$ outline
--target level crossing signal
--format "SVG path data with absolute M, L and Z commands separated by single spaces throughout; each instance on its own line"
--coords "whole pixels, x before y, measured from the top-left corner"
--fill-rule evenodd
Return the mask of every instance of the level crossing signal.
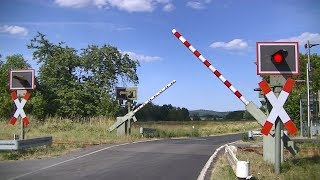
M 260 75 L 299 75 L 299 61 L 298 42 L 257 42 L 257 74 Z

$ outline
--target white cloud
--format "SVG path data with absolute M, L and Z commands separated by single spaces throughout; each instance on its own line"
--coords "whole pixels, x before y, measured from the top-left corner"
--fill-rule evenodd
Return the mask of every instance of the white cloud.
M 78 8 L 87 6 L 91 4 L 91 3 L 95 3 L 95 0 L 55 0 L 55 3 L 59 5 L 59 6 L 66 7 L 71 7 Z
M 211 48 L 221 48 L 229 50 L 244 50 L 248 48 L 248 43 L 245 41 L 241 39 L 234 39 L 234 40 L 227 42 L 215 42 L 210 45 Z
M 154 3 L 155 3 L 154 1 L 146 0 L 108 0 L 110 6 L 118 8 L 118 9 L 130 12 L 151 12 L 153 11 L 155 7 Z
M 67 7 L 78 8 L 90 6 L 95 6 L 99 8 L 109 8 L 111 7 L 130 12 L 152 12 L 158 5 L 162 5 L 164 11 L 169 11 L 173 9 L 173 5 L 171 4 L 171 0 L 55 0 L 55 3 L 62 7 Z
M 286 41 L 293 42 L 297 42 L 301 45 L 304 46 L 304 44 L 306 44 L 309 39 L 310 43 L 320 43 L 320 35 L 319 33 L 315 33 L 305 32 L 301 34 L 301 35 L 293 37 L 288 37 L 290 38 L 276 40 L 276 42 L 288 42 Z
M 205 9 L 207 4 L 208 4 L 212 1 L 210 0 L 198 0 L 196 1 L 192 0 L 194 1 L 188 1 L 186 5 L 188 7 L 199 10 L 201 9 Z
M 133 52 L 127 51 L 121 51 L 122 54 L 128 54 L 131 59 L 133 59 L 137 60 L 141 62 L 152 62 L 161 60 L 163 58 L 156 56 L 151 56 L 139 54 Z
M 175 8 L 173 4 L 169 3 L 167 4 L 163 7 L 163 9 L 164 11 L 169 12 L 173 11 Z
M 0 32 L 3 33 L 8 33 L 14 35 L 20 35 L 24 36 L 28 35 L 28 30 L 26 28 L 19 26 L 15 26 L 3 25 L 5 26 L 0 26 Z

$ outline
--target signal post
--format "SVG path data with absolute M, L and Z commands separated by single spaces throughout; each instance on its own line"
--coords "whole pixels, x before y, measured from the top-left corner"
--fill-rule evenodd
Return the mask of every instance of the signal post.
M 292 121 L 283 108 L 283 106 L 294 84 L 294 81 L 288 77 L 299 75 L 299 61 L 298 42 L 257 42 L 257 74 L 263 76 L 269 76 L 270 78 L 269 83 L 272 89 L 273 101 L 270 97 L 270 93 L 265 91 L 268 84 L 265 80 L 259 83 L 259 85 L 265 96 L 266 102 L 267 100 L 268 117 L 261 131 L 265 135 L 263 138 L 263 154 L 264 160 L 273 164 L 275 169 L 275 174 L 280 174 L 281 170 L 281 164 L 283 161 L 283 147 L 284 143 L 283 124 L 284 123 L 289 133 L 293 135 L 297 132 L 297 129 Z M 275 126 L 273 129 L 273 124 L 270 124 L 270 118 L 273 118 Z M 269 131 L 274 131 L 274 136 L 269 135 Z M 277 114 L 273 113 L 277 110 Z M 282 86 L 284 90 L 281 90 Z
M 13 101 L 14 101 L 16 108 L 16 110 L 12 117 L 10 121 L 10 124 L 14 125 L 20 115 L 21 117 L 21 134 L 19 139 L 25 139 L 24 125 L 26 127 L 29 123 L 28 119 L 23 109 L 31 94 L 27 91 L 29 90 L 33 90 L 35 87 L 35 73 L 34 69 L 19 69 L 17 70 L 11 70 L 9 73 L 9 88 L 11 92 L 11 96 Z M 21 97 L 21 101 L 19 100 Z

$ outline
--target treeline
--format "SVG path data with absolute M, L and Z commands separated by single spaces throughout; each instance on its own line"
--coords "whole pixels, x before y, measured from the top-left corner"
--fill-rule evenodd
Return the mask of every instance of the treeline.
M 194 113 L 191 115 L 191 119 L 195 121 L 206 120 L 252 120 L 254 119 L 252 115 L 247 111 L 243 110 L 237 110 L 239 111 L 221 112 L 219 113 L 220 115 L 207 114 L 201 115 Z M 224 114 L 226 115 L 221 115 Z
M 153 104 L 154 103 L 150 103 L 146 105 L 146 106 L 136 113 L 136 117 L 137 117 L 139 121 L 188 121 L 190 120 L 189 113 L 188 109 L 185 108 L 175 107 L 170 104 L 167 105 L 167 104 L 161 106 Z

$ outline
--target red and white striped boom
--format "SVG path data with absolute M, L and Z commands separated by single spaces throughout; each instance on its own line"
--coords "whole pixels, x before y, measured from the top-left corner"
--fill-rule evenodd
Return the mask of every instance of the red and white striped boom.
M 176 83 L 176 80 L 174 80 L 171 82 L 161 89 L 161 90 L 151 97 L 137 108 L 135 110 L 128 112 L 125 116 L 121 117 L 117 117 L 117 122 L 114 123 L 109 129 L 109 131 L 111 131 L 118 127 L 126 121 L 132 119 L 135 121 L 137 121 L 137 120 L 134 115 L 142 108 L 149 103 L 158 96 L 175 83 Z
M 175 29 L 173 29 L 172 32 L 192 53 L 211 71 L 218 77 L 221 82 L 225 84 L 233 93 L 235 95 L 246 105 L 250 104 L 249 103 L 249 101 L 245 99 L 245 98 L 229 81 L 225 79 L 222 75 L 207 59 L 196 49 Z
M 158 92 L 153 96 L 151 97 L 137 108 L 133 111 L 133 115 L 134 114 L 137 112 L 147 104 L 157 97 L 158 96 L 167 89 L 175 83 L 176 83 L 176 80 L 173 80 L 173 81 L 169 83 L 169 84 L 164 87 Z

